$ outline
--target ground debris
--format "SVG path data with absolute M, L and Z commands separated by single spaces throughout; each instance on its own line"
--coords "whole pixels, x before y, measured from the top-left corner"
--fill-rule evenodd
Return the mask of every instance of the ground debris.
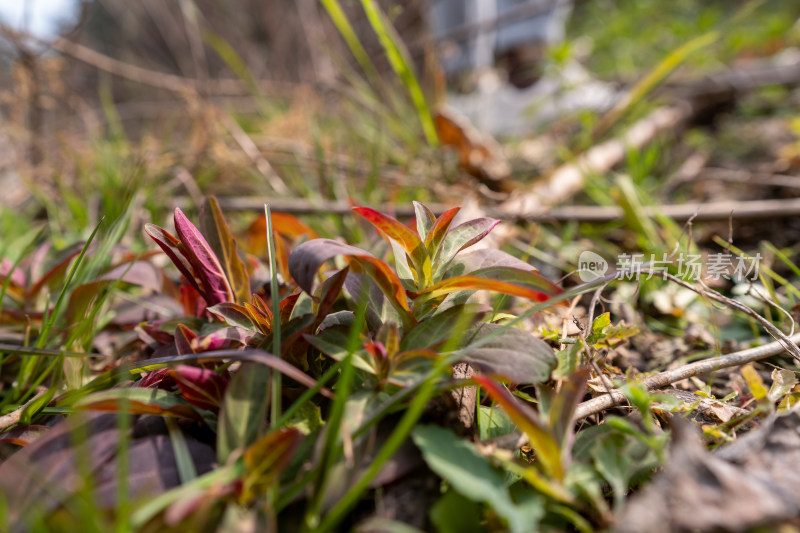
M 774 526 L 795 521 L 800 511 L 800 471 L 797 467 L 800 462 L 800 409 L 796 408 L 787 413 L 771 417 L 757 430 L 714 453 L 707 452 L 690 426 L 680 420 L 673 424 L 673 437 L 670 460 L 664 469 L 645 490 L 631 499 L 620 515 L 615 530 L 619 532 L 747 531 L 757 527 Z

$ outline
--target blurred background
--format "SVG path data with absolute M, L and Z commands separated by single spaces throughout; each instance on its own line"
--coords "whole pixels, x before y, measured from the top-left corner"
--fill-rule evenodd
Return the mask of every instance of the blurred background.
M 121 207 L 114 197 L 136 191 L 149 215 L 157 218 L 176 200 L 196 204 L 205 192 L 229 198 L 228 209 L 247 207 L 247 197 L 291 200 L 290 211 L 312 212 L 327 201 L 398 205 L 414 200 L 460 204 L 467 195 L 480 204 L 497 206 L 603 141 L 613 139 L 656 109 L 683 99 L 695 106 L 679 128 L 661 126 L 645 143 L 648 150 L 618 158 L 595 172 L 599 177 L 548 199 L 550 206 L 575 198 L 581 203 L 615 205 L 606 185 L 615 166 L 633 165 L 634 182 L 659 201 L 675 202 L 709 192 L 675 191 L 664 177 L 675 174 L 689 153 L 707 153 L 707 164 L 721 165 L 732 154 L 754 155 L 755 148 L 738 145 L 743 135 L 725 137 L 731 106 L 746 110 L 736 121 L 753 114 L 784 117 L 760 124 L 755 138 L 790 166 L 797 133 L 795 78 L 798 59 L 800 5 L 793 1 L 515 0 L 295 0 L 140 0 L 24 0 L 0 2 L 0 182 L 5 192 L 2 205 L 27 219 L 46 220 L 56 233 L 82 233 L 102 212 L 113 217 Z M 14 217 L 3 214 L 4 231 L 13 231 Z

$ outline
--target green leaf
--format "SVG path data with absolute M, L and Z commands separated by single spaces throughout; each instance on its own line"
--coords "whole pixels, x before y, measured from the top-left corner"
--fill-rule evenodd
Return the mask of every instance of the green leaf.
M 603 328 L 610 325 L 611 321 L 610 320 L 610 312 L 607 312 L 600 315 L 594 319 L 592 327 L 592 333 L 596 332 L 598 333 L 602 332 Z
M 297 430 L 303 435 L 308 435 L 321 428 L 324 424 L 321 414 L 320 407 L 313 403 L 309 402 L 305 402 L 297 408 L 289 419 L 286 425 Z
M 416 109 L 428 144 L 432 146 L 438 146 L 438 137 L 432 116 L 426 100 L 413 69 L 413 64 L 402 41 L 377 4 L 372 0 L 360 0 L 369 21 L 376 34 L 393 70 L 408 91 Z
M 496 406 L 479 406 L 478 413 L 478 420 L 479 436 L 480 440 L 485 440 L 495 438 L 509 434 L 516 430 L 516 426 L 513 422 L 503 410 Z
M 490 308 L 477 304 L 461 304 L 449 308 L 444 311 L 421 320 L 418 324 L 405 333 L 400 343 L 400 350 L 422 349 L 434 347 L 451 337 L 453 330 L 457 324 L 471 323 Z M 473 320 L 462 322 L 465 314 L 473 316 Z
M 467 498 L 473 501 L 486 503 L 500 516 L 504 518 L 512 531 L 530 531 L 531 524 L 518 523 L 519 516 L 506 486 L 505 475 L 490 464 L 488 460 L 477 452 L 473 445 L 446 429 L 437 426 L 423 425 L 415 428 L 412 432 L 412 438 L 422 453 L 424 460 L 433 471 L 449 483 L 454 489 Z
M 614 506 L 618 509 L 624 501 L 630 479 L 633 472 L 635 458 L 623 453 L 624 441 L 618 434 L 615 438 L 607 438 L 596 440 L 591 452 L 595 467 L 611 486 L 614 498 Z
M 476 348 L 465 347 L 465 360 L 485 368 L 491 373 L 498 374 L 515 383 L 539 383 L 549 379 L 551 370 L 556 366 L 556 358 L 552 348 L 547 344 L 524 330 L 493 324 L 480 324 L 468 330 L 464 337 L 469 343 L 473 343 L 487 336 L 493 336 L 490 340 Z
M 556 357 L 558 362 L 557 367 L 553 371 L 551 376 L 555 379 L 562 379 L 567 377 L 574 373 L 577 369 L 579 360 L 579 353 L 583 347 L 581 342 L 577 342 L 577 343 L 569 345 L 564 349 L 556 352 Z
M 500 223 L 500 220 L 485 217 L 471 220 L 465 222 L 448 231 L 442 243 L 438 248 L 435 255 L 434 260 L 436 264 L 435 279 L 445 272 L 452 259 L 461 251 L 476 243 L 488 235 L 495 226 Z
M 346 359 L 349 353 L 347 344 L 348 342 L 348 333 L 340 327 L 331 327 L 322 331 L 317 335 L 313 336 L 309 335 L 305 336 L 306 341 L 319 351 L 337 361 L 342 361 Z M 352 363 L 354 367 L 372 374 L 376 374 L 376 370 L 370 362 L 369 358 L 363 350 L 357 350 L 353 355 L 353 359 Z
M 470 500 L 454 490 L 448 490 L 431 508 L 429 514 L 431 521 L 439 533 L 479 533 L 487 530 L 481 525 L 482 517 L 477 506 L 473 505 Z
M 413 203 L 415 213 L 417 232 L 421 241 L 426 241 L 428 233 L 435 223 L 436 218 L 432 211 L 423 204 L 414 200 Z
M 224 400 L 220 409 L 217 440 L 217 453 L 220 463 L 224 463 L 233 451 L 244 448 L 256 440 L 264 425 L 267 411 L 270 370 L 262 365 L 245 361 L 234 375 L 228 387 Z

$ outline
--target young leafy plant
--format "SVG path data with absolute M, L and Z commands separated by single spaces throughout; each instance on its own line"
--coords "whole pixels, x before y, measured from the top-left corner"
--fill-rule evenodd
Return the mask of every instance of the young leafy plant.
M 542 302 L 562 290 L 539 274 L 534 267 L 500 250 L 482 250 L 459 256 L 461 252 L 483 239 L 500 221 L 488 218 L 474 219 L 450 228 L 459 208 L 450 209 L 436 218 L 426 206 L 416 202 L 417 230 L 409 228 L 393 218 L 366 207 L 358 207 L 353 210 L 369 221 L 388 242 L 393 249 L 395 272 L 386 263 L 364 250 L 328 239 L 313 239 L 302 244 L 294 250 L 289 259 L 290 272 L 300 287 L 311 294 L 315 276 L 325 261 L 344 256 L 354 272 L 367 275 L 381 291 L 395 312 L 394 318 L 406 328 L 410 328 L 425 316 L 436 311 L 447 297 L 457 301 L 458 293 L 465 291 L 487 290 Z M 377 313 L 383 313 L 377 302 L 372 302 L 372 310 Z
M 354 211 L 369 221 L 391 246 L 394 259 L 394 269 L 386 262 L 360 248 L 328 239 L 313 239 L 299 245 L 289 257 L 289 269 L 292 277 L 308 294 L 314 294 L 315 280 L 322 266 L 330 260 L 342 258 L 351 269 L 344 281 L 344 287 L 354 300 L 366 293 L 369 331 L 363 335 L 353 363 L 361 369 L 376 376 L 378 383 L 403 382 L 424 371 L 438 346 L 456 334 L 463 335 L 462 347 L 479 340 L 483 346 L 465 352 L 465 360 L 509 379 L 530 383 L 546 380 L 555 361 L 552 349 L 526 331 L 489 324 L 479 324 L 490 308 L 465 301 L 478 289 L 522 297 L 541 303 L 562 290 L 540 275 L 534 267 L 502 251 L 486 250 L 462 253 L 489 234 L 499 221 L 488 218 L 479 218 L 451 227 L 459 208 L 447 210 L 437 218 L 424 204 L 415 203 L 416 230 L 370 208 L 356 207 Z M 327 324 L 307 340 L 319 350 L 339 361 L 346 355 L 344 331 L 347 324 Z M 323 286 L 331 279 L 322 274 Z M 455 330 L 460 322 L 463 329 Z

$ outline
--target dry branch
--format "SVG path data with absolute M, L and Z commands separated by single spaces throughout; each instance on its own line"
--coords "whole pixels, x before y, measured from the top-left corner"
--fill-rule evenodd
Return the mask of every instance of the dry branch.
M 731 216 L 735 219 L 758 219 L 777 218 L 800 215 L 800 198 L 785 199 L 745 201 L 724 201 L 699 204 L 673 204 L 643 207 L 643 213 L 647 216 L 663 215 L 678 221 L 685 221 L 693 217 L 695 221 L 727 221 Z M 482 213 L 487 216 L 510 221 L 523 221 L 544 223 L 573 221 L 599 223 L 620 220 L 624 215 L 621 208 L 615 207 L 573 205 L 549 208 L 540 207 L 531 211 L 509 211 L 488 206 L 482 208 Z M 347 202 L 338 201 L 291 199 L 278 200 L 255 197 L 221 197 L 220 206 L 227 211 L 261 211 L 265 202 L 270 203 L 274 211 L 298 214 L 350 214 L 352 205 Z M 410 217 L 414 215 L 413 206 L 391 204 L 380 207 L 382 211 L 401 217 Z M 453 205 L 447 204 L 427 204 L 435 214 L 440 214 Z M 185 199 L 177 196 L 176 204 L 180 205 Z
M 246 85 L 238 79 L 199 79 L 189 78 L 145 68 L 121 61 L 64 38 L 59 38 L 53 41 L 44 40 L 25 32 L 16 30 L 0 22 L 0 34 L 15 42 L 32 42 L 44 47 L 53 49 L 60 53 L 115 76 L 140 84 L 182 94 L 200 94 L 212 96 L 234 96 L 251 94 Z M 259 80 L 259 85 L 262 89 L 275 93 L 291 94 L 296 88 L 296 84 Z
M 628 150 L 641 148 L 649 143 L 659 134 L 668 131 L 673 131 L 680 128 L 690 119 L 694 112 L 694 107 L 687 103 L 681 103 L 673 106 L 659 108 L 643 119 L 633 125 L 622 137 L 609 140 L 594 146 L 571 162 L 558 168 L 543 180 L 536 183 L 528 189 L 514 194 L 500 206 L 501 211 L 508 213 L 524 213 L 540 210 L 544 206 L 559 204 L 583 188 L 585 175 L 603 174 L 623 160 Z
M 641 384 L 651 391 L 662 388 L 679 381 L 702 374 L 736 366 L 740 366 L 783 353 L 787 350 L 781 341 L 776 341 L 764 345 L 693 363 L 654 375 L 644 379 Z M 620 390 L 614 390 L 609 393 L 581 403 L 575 413 L 575 420 L 579 420 L 600 412 L 625 401 L 625 395 Z M 796 345 L 800 341 L 800 334 L 796 334 L 788 339 Z
M 708 77 L 696 82 L 668 88 L 676 103 L 657 109 L 636 123 L 620 136 L 594 146 L 574 160 L 559 167 L 546 177 L 526 190 L 518 192 L 501 205 L 501 209 L 509 213 L 522 213 L 539 210 L 543 206 L 558 205 L 583 188 L 585 176 L 605 173 L 621 162 L 629 149 L 641 149 L 659 135 L 666 132 L 676 132 L 687 126 L 692 119 L 707 110 L 716 107 L 722 102 L 732 100 L 738 95 L 764 86 L 775 85 L 784 85 L 788 86 L 800 84 L 800 65 L 777 65 L 766 62 L 756 62 L 754 67 L 730 70 Z
M 20 420 L 25 407 L 37 401 L 47 393 L 47 389 L 43 387 L 24 405 L 13 411 L 5 415 L 0 416 L 0 431 L 3 431 L 19 423 Z
M 784 353 L 786 349 L 782 342 L 776 341 L 764 345 L 685 365 L 675 369 L 662 372 L 643 379 L 640 383 L 651 392 L 661 389 L 679 381 L 703 374 L 731 367 L 742 366 L 746 364 Z M 574 420 L 578 421 L 625 402 L 627 397 L 618 389 L 614 389 L 597 397 L 579 404 L 574 414 Z M 526 434 L 514 433 L 488 441 L 500 448 L 515 449 L 526 444 L 529 440 Z M 800 342 L 800 332 L 788 339 L 796 345 Z

